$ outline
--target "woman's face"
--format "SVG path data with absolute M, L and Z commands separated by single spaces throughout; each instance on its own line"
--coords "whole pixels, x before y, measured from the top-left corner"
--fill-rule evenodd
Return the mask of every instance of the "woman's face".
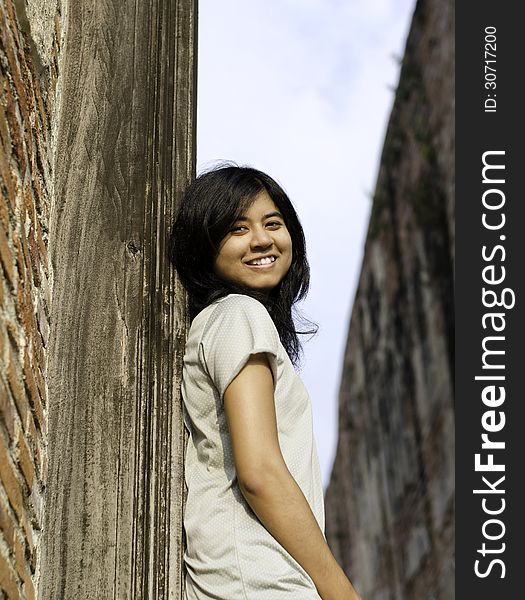
M 282 215 L 267 192 L 263 190 L 255 198 L 252 204 L 233 225 L 230 232 L 222 239 L 214 265 L 214 272 L 223 279 L 247 286 L 253 289 L 269 292 L 278 285 L 288 271 L 292 260 L 292 241 Z M 253 264 L 258 262 L 264 256 L 263 264 Z

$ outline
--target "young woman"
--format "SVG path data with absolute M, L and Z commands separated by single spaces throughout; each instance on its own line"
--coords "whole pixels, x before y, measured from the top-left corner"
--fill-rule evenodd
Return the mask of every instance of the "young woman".
M 269 176 L 255 169 L 225 166 L 201 175 L 186 189 L 170 239 L 170 256 L 188 293 L 191 324 L 184 357 L 182 391 L 185 424 L 189 433 L 185 464 L 185 478 L 188 491 L 184 519 L 187 546 L 184 556 L 186 568 L 185 600 L 355 600 L 359 598 L 325 542 L 323 492 L 312 426 L 312 413 L 308 394 L 293 366 L 299 358 L 300 345 L 292 317 L 292 305 L 308 293 L 309 272 L 303 231 L 293 206 L 282 188 Z

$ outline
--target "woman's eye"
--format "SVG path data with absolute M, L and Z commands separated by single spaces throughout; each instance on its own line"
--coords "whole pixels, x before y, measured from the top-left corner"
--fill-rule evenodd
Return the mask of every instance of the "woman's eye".
M 237 226 L 233 226 L 230 230 L 231 233 L 238 233 L 248 229 L 247 226 L 243 225 L 239 225 Z M 278 221 L 272 221 L 265 224 L 266 227 L 271 227 L 269 228 L 275 229 L 280 227 L 284 224 Z

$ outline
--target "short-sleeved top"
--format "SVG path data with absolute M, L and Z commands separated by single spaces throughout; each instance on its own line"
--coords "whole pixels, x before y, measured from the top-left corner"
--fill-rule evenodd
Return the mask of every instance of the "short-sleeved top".
M 264 527 L 246 501 L 237 483 L 230 438 L 223 403 L 223 393 L 253 353 L 266 353 L 274 377 L 274 396 L 279 445 L 287 467 L 304 494 L 320 527 L 324 533 L 324 503 L 321 476 L 313 432 L 311 404 L 307 391 L 280 341 L 275 324 L 263 304 L 251 297 L 239 294 L 230 294 L 209 305 L 194 318 L 188 336 L 184 358 L 182 388 L 184 421 L 189 434 L 185 458 L 185 477 L 188 493 L 184 513 L 186 544 L 184 559 L 186 570 L 185 600 L 320 600 L 315 585 L 307 573 Z

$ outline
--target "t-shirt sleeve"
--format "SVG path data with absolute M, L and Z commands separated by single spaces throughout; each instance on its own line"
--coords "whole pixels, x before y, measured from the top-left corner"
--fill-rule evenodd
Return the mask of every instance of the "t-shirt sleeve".
M 274 323 L 263 304 L 251 297 L 240 295 L 232 295 L 219 302 L 210 317 L 204 329 L 201 341 L 201 353 L 204 368 L 208 373 L 218 391 L 221 401 L 227 387 L 242 369 L 251 355 L 266 352 L 274 380 L 274 390 L 277 379 L 277 364 L 279 349 L 279 336 Z

